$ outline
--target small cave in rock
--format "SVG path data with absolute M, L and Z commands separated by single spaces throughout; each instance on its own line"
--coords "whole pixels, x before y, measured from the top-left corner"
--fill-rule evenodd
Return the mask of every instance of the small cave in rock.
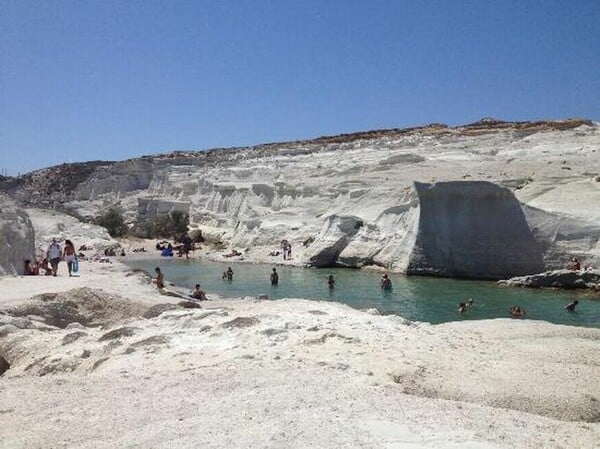
M 6 359 L 1 355 L 0 356 L 0 376 L 2 376 L 10 367 L 10 365 Z

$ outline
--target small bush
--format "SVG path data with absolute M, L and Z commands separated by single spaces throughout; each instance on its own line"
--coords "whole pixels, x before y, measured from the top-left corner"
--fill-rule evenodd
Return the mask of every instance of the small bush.
M 189 215 L 186 213 L 175 211 L 167 215 L 158 215 L 154 217 L 148 228 L 148 238 L 169 238 L 177 241 L 181 236 L 187 234 L 189 222 Z
M 103 214 L 95 218 L 94 222 L 98 225 L 106 228 L 109 234 L 113 237 L 121 237 L 127 234 L 128 228 L 125 222 L 121 211 L 119 208 L 113 207 Z

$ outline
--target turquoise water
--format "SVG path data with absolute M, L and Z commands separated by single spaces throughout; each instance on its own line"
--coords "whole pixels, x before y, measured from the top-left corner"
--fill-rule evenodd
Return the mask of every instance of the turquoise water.
M 155 266 L 159 266 L 164 273 L 167 281 L 191 289 L 198 282 L 208 294 L 213 293 L 228 297 L 256 296 L 264 293 L 271 299 L 300 298 L 341 302 L 359 309 L 376 308 L 382 313 L 396 314 L 408 319 L 436 323 L 469 319 L 483 319 L 508 317 L 508 307 L 518 305 L 525 309 L 527 318 L 577 326 L 600 327 L 600 298 L 596 295 L 573 292 L 500 288 L 493 282 L 488 282 L 407 276 L 390 274 L 394 291 L 385 293 L 378 287 L 381 274 L 362 270 L 301 268 L 278 266 L 280 282 L 278 286 L 271 286 L 269 280 L 272 267 L 268 265 L 242 264 L 233 264 L 234 278 L 232 283 L 222 280 L 221 276 L 229 264 L 195 260 L 162 259 L 127 261 L 129 266 L 144 270 L 153 275 Z M 462 316 L 457 312 L 458 304 L 468 298 L 474 298 L 474 306 Z M 571 313 L 562 310 L 572 297 L 578 299 L 579 304 L 575 312 Z M 327 278 L 331 274 L 336 278 L 336 287 L 332 290 L 328 289 Z

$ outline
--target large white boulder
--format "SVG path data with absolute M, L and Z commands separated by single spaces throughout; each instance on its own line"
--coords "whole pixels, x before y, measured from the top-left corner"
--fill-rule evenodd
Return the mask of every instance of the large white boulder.
M 34 229 L 30 219 L 26 211 L 16 206 L 14 202 L 3 196 L 0 196 L 0 275 L 13 274 L 21 274 L 24 266 L 24 259 L 34 260 L 35 250 L 35 242 Z

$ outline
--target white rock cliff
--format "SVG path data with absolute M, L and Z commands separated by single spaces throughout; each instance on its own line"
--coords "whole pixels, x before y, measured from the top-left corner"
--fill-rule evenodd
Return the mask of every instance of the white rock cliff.
M 600 124 L 592 122 L 572 120 L 554 122 L 508 123 L 486 120 L 454 129 L 439 125 L 413 129 L 371 132 L 305 141 L 205 152 L 180 152 L 99 166 L 69 194 L 64 206 L 91 217 L 117 202 L 124 208 L 129 222 L 149 219 L 155 214 L 176 210 L 189 212 L 193 228 L 201 228 L 208 240 L 219 240 L 237 249 L 258 248 L 265 256 L 285 239 L 293 243 L 295 261 L 317 266 L 336 265 L 354 267 L 377 265 L 397 272 L 477 278 L 498 278 L 562 267 L 573 254 L 591 265 L 600 265 Z

